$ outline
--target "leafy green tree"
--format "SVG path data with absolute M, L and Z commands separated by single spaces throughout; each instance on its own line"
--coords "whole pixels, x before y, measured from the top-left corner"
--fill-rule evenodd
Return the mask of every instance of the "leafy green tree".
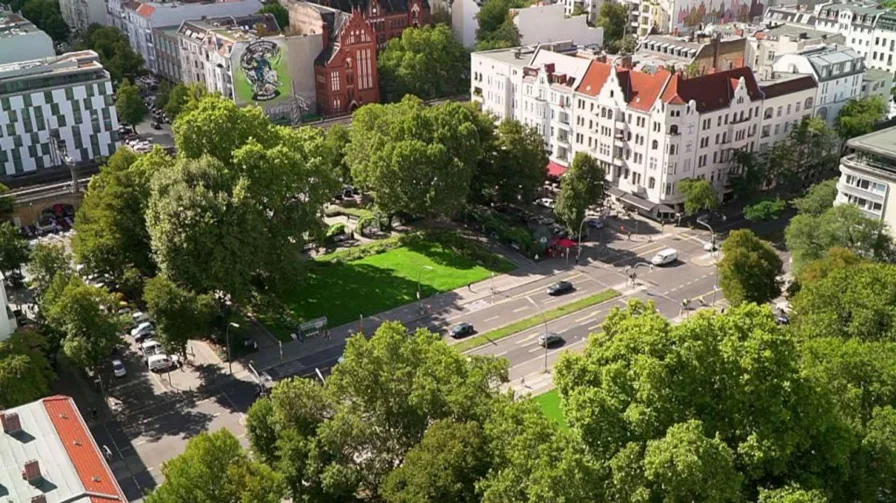
M 323 204 L 331 198 L 337 187 L 325 149 L 322 131 L 310 128 L 294 129 L 272 125 L 258 108 L 240 109 L 231 101 L 218 96 L 207 96 L 194 109 L 180 116 L 174 127 L 180 157 L 174 166 L 156 173 L 152 180 L 146 215 L 153 255 L 161 273 L 179 285 L 197 293 L 224 293 L 237 302 L 245 300 L 253 286 L 276 289 L 292 284 L 298 272 L 298 255 L 309 233 L 319 233 Z
M 247 413 L 247 435 L 254 453 L 259 456 L 261 460 L 269 465 L 273 465 L 278 458 L 277 442 L 279 433 L 274 415 L 274 404 L 270 398 L 262 397 L 254 402 Z
M 584 152 L 577 152 L 568 171 L 561 180 L 561 188 L 554 212 L 570 230 L 575 231 L 580 227 L 588 207 L 601 204 L 604 198 L 605 180 L 605 171 L 597 160 Z
M 749 229 L 732 231 L 722 245 L 723 258 L 718 264 L 721 288 L 729 302 L 735 306 L 745 302 L 762 304 L 777 298 L 781 292 L 778 278 L 783 272 L 783 263 L 771 245 L 761 240 Z
M 896 313 L 892 308 L 896 300 L 896 266 L 876 263 L 860 263 L 849 267 L 833 270 L 822 278 L 802 283 L 800 290 L 793 300 L 794 310 L 798 313 L 795 323 L 796 329 L 807 337 L 830 337 L 855 338 L 868 341 L 885 340 L 896 342 Z
M 838 191 L 836 186 L 838 179 L 832 178 L 812 185 L 803 196 L 792 201 L 792 205 L 797 209 L 800 214 L 815 216 L 820 216 L 833 206 Z
M 103 26 L 95 24 L 88 27 L 84 34 L 78 48 L 92 50 L 98 53 L 102 66 L 109 72 L 113 82 L 121 82 L 126 79 L 132 81 L 143 73 L 145 61 L 141 55 L 133 50 L 126 35 L 117 28 L 112 26 Z
M 879 494 L 892 494 L 896 487 L 896 410 L 893 406 L 875 407 L 870 421 L 867 426 L 867 433 L 862 443 L 870 459 L 870 464 L 873 468 L 874 486 Z
M 174 87 L 166 80 L 162 80 L 158 85 L 158 89 L 155 95 L 155 99 L 153 103 L 155 107 L 160 109 L 164 109 L 170 99 L 171 92 Z
M 848 268 L 858 264 L 864 260 L 853 251 L 845 248 L 835 247 L 828 250 L 822 258 L 806 264 L 800 269 L 799 273 L 796 277 L 798 283 L 802 284 L 821 279 L 825 277 L 831 272 L 840 269 Z
M 58 0 L 26 0 L 21 8 L 21 15 L 36 25 L 35 26 L 49 35 L 55 43 L 64 42 L 68 40 L 69 32 L 69 28 L 62 16 Z
M 479 502 L 475 489 L 476 482 L 485 476 L 489 465 L 489 454 L 485 436 L 481 426 L 476 422 L 460 423 L 441 419 L 432 424 L 426 431 L 421 441 L 408 452 L 401 466 L 390 473 L 385 480 L 382 491 L 385 501 L 392 503 L 425 503 L 435 501 L 450 503 Z
M 127 148 L 122 148 L 110 157 L 99 173 L 94 176 L 75 220 L 75 235 L 72 241 L 72 247 L 76 260 L 92 273 L 108 275 L 117 282 L 121 282 L 126 272 L 133 267 L 143 275 L 151 276 L 155 271 L 155 265 L 151 254 L 149 234 L 147 230 L 145 214 L 150 191 L 150 179 L 154 173 L 165 170 L 175 161 L 159 148 L 145 155 L 139 156 Z
M 225 503 L 280 503 L 285 494 L 285 487 L 280 476 L 266 465 L 252 461 L 242 449 L 237 439 L 225 428 L 212 433 L 203 432 L 189 440 L 184 454 L 165 462 L 162 469 L 166 481 L 147 497 L 147 503 L 218 502 Z
M 759 494 L 759 503 L 827 503 L 827 499 L 819 490 L 805 490 L 793 485 L 777 489 L 760 489 Z
M 280 29 L 285 32 L 289 27 L 289 13 L 286 7 L 278 3 L 269 3 L 260 9 L 259 13 L 268 13 L 274 16 Z
M 14 211 L 15 207 L 15 198 L 9 195 L 10 190 L 5 184 L 0 184 L 0 219 L 4 219 L 10 217 Z
M 57 274 L 62 273 L 65 277 L 72 273 L 71 264 L 64 247 L 60 244 L 44 243 L 38 243 L 31 251 L 28 269 L 30 273 L 29 285 L 37 300 L 41 299 L 48 290 Z
M 828 126 L 823 119 L 812 117 L 804 120 L 792 130 L 787 140 L 776 143 L 765 157 L 767 177 L 774 185 L 774 192 L 782 196 L 799 192 L 808 184 L 822 177 L 828 177 L 836 171 L 839 162 L 840 152 L 839 147 L 840 141 L 835 131 Z
M 123 326 L 122 321 L 114 314 L 117 310 L 117 302 L 114 296 L 104 289 L 84 284 L 78 276 L 71 275 L 60 293 L 52 299 L 52 303 L 48 306 L 43 302 L 41 308 L 48 307 L 46 314 L 46 321 L 64 334 L 62 348 L 67 357 L 83 368 L 95 369 L 107 360 L 111 352 L 121 341 L 119 333 Z M 60 274 L 57 278 L 64 279 Z
M 466 203 L 473 174 L 483 150 L 478 128 L 476 111 L 471 107 L 456 103 L 427 107 L 417 98 L 408 96 L 399 103 L 388 105 L 368 105 L 357 111 L 354 115 L 347 155 L 353 178 L 359 185 L 373 192 L 377 207 L 388 215 L 399 213 L 421 216 L 452 215 Z
M 836 119 L 834 128 L 843 141 L 872 132 L 876 124 L 885 119 L 888 111 L 887 102 L 880 96 L 870 96 L 862 98 L 849 100 L 844 107 L 840 110 Z
M 766 184 L 769 180 L 769 168 L 767 164 L 767 155 L 756 152 L 744 151 L 735 151 L 734 156 L 735 162 L 740 169 L 737 175 L 731 175 L 729 178 L 732 188 L 732 192 L 736 198 L 745 201 L 752 201 L 761 195 L 765 195 L 763 190 Z
M 604 29 L 604 46 L 612 46 L 622 40 L 625 33 L 625 28 L 628 24 L 628 10 L 626 4 L 614 2 L 604 2 L 601 5 L 597 20 L 596 25 Z M 616 45 L 617 51 L 620 46 Z
M 337 124 L 329 128 L 326 133 L 325 144 L 331 163 L 332 171 L 342 183 L 352 183 L 351 171 L 345 159 L 348 145 L 350 140 L 348 129 L 341 125 Z
M 173 120 L 181 114 L 192 109 L 197 106 L 202 97 L 208 94 L 207 90 L 203 87 L 197 84 L 190 84 L 190 85 L 179 83 L 170 90 L 167 101 L 165 103 L 163 108 L 167 115 Z
M 4 341 L 0 341 L 0 407 L 10 408 L 34 401 L 50 393 L 50 383 L 57 378 L 51 367 L 44 352 L 46 348 L 46 341 L 40 333 L 32 330 L 20 330 Z
M 705 210 L 716 210 L 721 204 L 718 193 L 712 183 L 704 179 L 684 179 L 678 182 L 678 189 L 685 197 L 684 204 L 685 214 L 692 215 Z
M 482 5 L 477 15 L 478 25 L 476 50 L 478 51 L 511 47 L 520 45 L 520 35 L 510 13 L 510 9 L 526 7 L 526 0 L 489 0 Z
M 168 279 L 162 276 L 158 276 L 146 282 L 144 290 L 144 297 L 150 316 L 154 319 L 157 326 L 161 342 L 169 352 L 182 354 L 185 358 L 187 345 L 190 339 L 198 338 L 207 333 L 216 310 L 216 301 L 212 295 L 199 295 L 179 287 Z
M 799 214 L 792 219 L 785 231 L 786 246 L 793 252 L 793 265 L 797 275 L 805 264 L 822 258 L 826 251 L 834 247 L 846 248 L 855 252 L 861 257 L 878 260 L 892 260 L 894 251 L 892 238 L 886 230 L 883 222 L 867 218 L 858 207 L 848 204 L 832 206 L 819 216 L 808 214 Z
M 17 271 L 29 260 L 29 250 L 28 243 L 22 236 L 18 229 L 9 222 L 3 222 L 0 226 L 0 272 L 6 275 L 13 271 Z
M 387 101 L 394 102 L 400 101 L 406 94 L 411 94 L 426 100 L 455 95 L 469 90 L 469 54 L 460 43 L 456 41 L 449 25 L 440 24 L 421 28 L 408 28 L 403 31 L 401 37 L 390 40 L 385 49 L 378 57 L 378 67 L 381 84 Z
M 766 221 L 775 219 L 786 208 L 787 202 L 779 198 L 772 200 L 764 200 L 748 206 L 744 207 L 744 215 L 747 220 L 756 221 Z
M 138 87 L 125 80 L 118 89 L 118 96 L 115 104 L 119 117 L 125 122 L 131 125 L 135 133 L 136 131 L 136 124 L 141 123 L 148 113 L 148 109 L 146 104 L 140 95 Z
M 494 123 L 490 117 L 483 115 L 482 119 L 488 123 L 480 129 L 480 137 L 485 139 L 484 150 L 492 155 L 482 157 L 471 182 L 471 195 L 486 202 L 494 202 L 517 203 L 521 201 L 531 201 L 546 178 L 546 168 L 549 159 L 544 149 L 543 139 L 533 127 L 525 125 L 515 120 L 502 121 L 494 132 Z M 483 131 L 484 128 L 493 128 L 489 131 Z

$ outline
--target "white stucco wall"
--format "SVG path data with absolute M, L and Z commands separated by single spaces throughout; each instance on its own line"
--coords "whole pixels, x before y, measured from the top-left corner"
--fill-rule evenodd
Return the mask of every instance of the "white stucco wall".
M 564 4 L 559 4 L 551 5 L 537 5 L 522 9 L 510 9 L 521 36 L 521 44 L 527 45 L 540 43 L 571 40 L 574 44 L 582 46 L 592 44 L 603 45 L 603 27 L 592 28 L 587 25 L 587 14 L 573 17 L 566 17 Z

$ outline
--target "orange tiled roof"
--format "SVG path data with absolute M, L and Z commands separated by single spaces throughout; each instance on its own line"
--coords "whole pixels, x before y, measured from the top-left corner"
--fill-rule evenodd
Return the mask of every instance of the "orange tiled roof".
M 762 94 L 751 68 L 742 67 L 712 74 L 689 78 L 684 77 L 679 73 L 673 75 L 662 96 L 664 103 L 681 104 L 694 100 L 697 105 L 697 110 L 702 113 L 728 107 L 741 78 L 743 78 L 750 98 L 754 100 L 761 99 Z
M 145 18 L 151 17 L 155 10 L 154 6 L 144 3 L 139 6 L 136 11 L 137 14 Z
M 81 482 L 90 495 L 90 503 L 128 502 L 116 480 L 71 398 L 66 396 L 54 396 L 41 400 L 71 461 L 75 468 Z
M 644 111 L 648 111 L 661 93 L 670 75 L 669 71 L 661 70 L 653 74 L 631 70 L 616 66 L 616 73 L 620 86 L 625 94 L 626 101 L 630 107 Z M 597 96 L 610 76 L 612 64 L 595 61 L 590 65 L 577 90 L 581 93 L 591 96 Z

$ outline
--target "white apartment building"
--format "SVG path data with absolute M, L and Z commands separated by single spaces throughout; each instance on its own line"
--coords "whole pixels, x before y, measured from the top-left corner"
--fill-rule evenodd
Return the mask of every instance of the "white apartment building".
M 80 51 L 44 59 L 0 65 L 0 180 L 54 168 L 66 169 L 64 163 L 66 154 L 75 164 L 92 162 L 98 158 L 110 156 L 116 151 L 118 120 L 112 97 L 113 90 L 109 75 L 100 64 L 98 55 L 92 51 Z M 56 132 L 65 151 L 55 147 L 50 136 Z
M 768 96 L 749 68 L 738 68 L 691 78 L 661 70 L 650 73 L 631 69 L 631 58 L 621 58 L 609 64 L 604 57 L 562 46 L 563 52 L 551 52 L 550 47 L 522 48 L 474 53 L 472 57 L 472 95 L 482 108 L 501 119 L 512 118 L 533 126 L 544 135 L 551 161 L 567 166 L 577 151 L 588 152 L 604 165 L 611 188 L 607 191 L 622 202 L 656 218 L 671 218 L 682 207 L 683 197 L 677 190 L 677 182 L 687 178 L 707 179 L 723 194 L 727 189 L 728 178 L 737 167 L 732 163 L 735 150 L 754 151 L 786 136 L 794 121 L 813 114 L 817 83 L 811 76 L 796 76 L 768 84 Z M 762 139 L 761 132 L 767 125 L 769 133 Z M 768 107 L 773 111 L 766 118 L 763 113 Z
M 39 29 L 29 21 L 19 15 L 6 11 L 0 10 L 0 64 L 17 62 L 50 57 L 55 55 L 53 40 L 44 32 Z
M 771 67 L 777 72 L 811 74 L 815 79 L 818 85 L 816 100 L 816 116 L 827 121 L 829 125 L 833 125 L 841 108 L 850 100 L 860 98 L 865 69 L 863 58 L 852 49 L 838 46 L 821 46 L 804 50 L 798 53 L 786 54 L 777 58 Z
M 71 30 L 78 32 L 83 32 L 92 24 L 107 24 L 107 8 L 106 3 L 102 0 L 59 0 L 60 11 L 64 19 Z
M 595 45 L 600 47 L 603 43 L 603 28 L 588 26 L 587 21 L 589 16 L 585 14 L 574 16 L 566 13 L 566 6 L 562 4 L 555 4 L 551 5 L 534 5 L 526 8 L 510 10 L 513 21 L 520 34 L 520 40 L 522 45 L 552 42 L 561 40 L 570 41 L 579 46 Z
M 173 2 L 127 2 L 119 6 L 124 31 L 135 51 L 143 55 L 148 71 L 159 73 L 159 62 L 156 51 L 155 29 L 178 26 L 187 20 L 233 16 L 244 16 L 255 13 L 262 8 L 261 0 L 236 0 L 223 2 L 193 2 L 189 3 Z M 109 9 L 113 11 L 113 4 L 110 0 Z
M 481 6 L 481 0 L 454 0 L 451 4 L 450 10 L 452 31 L 455 39 L 465 47 L 472 50 L 476 43 L 476 33 L 478 29 L 478 23 L 477 16 Z
M 840 168 L 841 175 L 837 185 L 838 193 L 834 204 L 853 204 L 861 208 L 867 217 L 887 223 L 891 232 L 896 228 L 896 199 L 891 199 L 896 189 L 896 127 L 882 130 L 851 139 L 846 143 L 850 152 L 841 159 Z
M 815 29 L 804 25 L 785 23 L 755 32 L 748 39 L 748 48 L 747 65 L 761 74 L 770 70 L 777 57 L 786 54 L 797 53 L 814 46 L 823 45 L 845 44 L 847 38 L 843 35 Z
M 758 144 L 758 148 L 760 152 L 768 149 L 777 142 L 786 139 L 794 128 L 798 127 L 803 120 L 812 117 L 814 109 L 817 91 L 817 84 L 812 76 L 801 74 L 783 74 L 775 73 L 768 79 L 760 81 L 760 85 L 763 95 L 763 104 Z

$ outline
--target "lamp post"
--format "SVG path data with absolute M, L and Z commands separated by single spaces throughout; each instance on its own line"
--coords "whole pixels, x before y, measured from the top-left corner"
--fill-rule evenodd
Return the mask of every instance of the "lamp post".
M 548 322 L 542 307 L 529 297 L 526 298 L 531 303 L 538 309 L 543 321 L 544 331 L 544 367 L 543 371 L 547 372 L 548 341 Z
M 420 283 L 421 277 L 423 270 L 432 270 L 433 268 L 429 266 L 423 265 L 418 272 L 417 285 L 417 290 L 418 308 L 421 312 L 423 311 L 422 306 L 422 301 Z
M 711 256 L 715 258 L 714 284 L 711 305 L 714 306 L 716 298 L 716 292 L 718 288 L 718 254 L 716 249 L 715 238 L 715 234 L 712 228 L 704 219 L 698 218 L 697 221 L 700 224 L 706 227 L 710 230 L 711 234 L 711 248 L 710 252 Z
M 653 264 L 646 262 L 640 262 L 626 268 L 625 272 L 626 276 L 632 279 L 632 286 L 635 286 L 635 281 L 633 276 L 637 268 L 641 266 L 646 266 L 652 271 L 654 267 Z
M 711 233 L 711 249 L 710 251 L 711 255 L 714 255 L 716 250 L 715 241 L 715 235 L 714 231 L 710 225 L 704 219 L 698 218 L 697 222 L 702 225 L 709 229 Z
M 576 261 L 578 263 L 582 248 L 582 234 L 584 223 L 585 225 L 586 218 L 583 218 L 580 224 L 578 232 L 578 245 Z
M 241 326 L 234 322 L 229 322 L 225 330 L 225 334 L 227 350 L 227 355 L 228 361 L 229 371 L 231 375 L 233 374 L 232 369 L 232 361 L 231 348 L 229 336 L 229 331 L 230 327 L 238 328 Z

